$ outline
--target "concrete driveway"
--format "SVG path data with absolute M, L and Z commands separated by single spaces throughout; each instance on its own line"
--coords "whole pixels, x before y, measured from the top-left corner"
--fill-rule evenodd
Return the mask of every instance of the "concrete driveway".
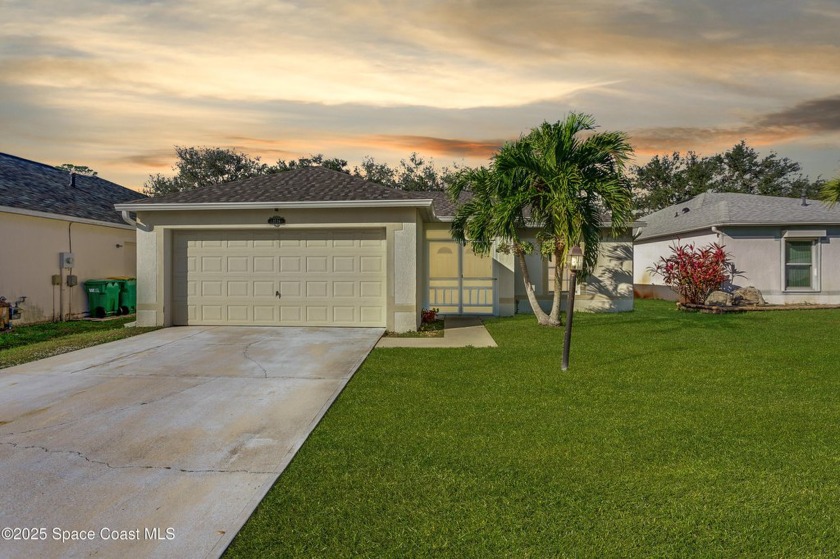
M 381 336 L 382 329 L 342 328 L 180 327 L 170 328 L 0 371 L 0 557 L 215 557 L 221 554 Z

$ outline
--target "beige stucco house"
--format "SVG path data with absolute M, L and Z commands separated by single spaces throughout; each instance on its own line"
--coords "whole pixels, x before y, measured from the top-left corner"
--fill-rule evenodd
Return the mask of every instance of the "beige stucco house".
M 507 316 L 528 309 L 512 255 L 496 252 L 482 259 L 452 240 L 448 230 L 455 208 L 443 193 L 408 193 L 320 167 L 312 167 L 116 205 L 137 228 L 138 284 L 138 325 L 273 325 L 382 327 L 396 332 L 417 329 L 423 308 L 437 307 L 444 314 Z M 605 240 L 602 259 L 594 276 L 580 288 L 577 309 L 624 310 L 632 309 L 632 244 L 629 232 L 625 237 Z M 528 258 L 539 296 L 549 305 L 548 264 L 537 255 Z M 136 221 L 128 216 L 135 211 Z
M 638 232 L 634 248 L 634 288 L 639 296 L 676 300 L 676 294 L 663 284 L 661 278 L 652 274 L 651 267 L 662 257 L 671 255 L 670 247 L 676 242 L 698 246 L 718 243 L 724 246 L 735 266 L 743 274 L 733 280 L 733 286 L 755 286 L 761 291 L 766 301 L 772 304 L 840 304 L 840 205 L 830 209 L 820 201 L 730 193 L 704 193 L 683 203 L 671 206 L 642 218 L 647 225 Z
M 19 324 L 84 316 L 88 311 L 83 284 L 85 280 L 117 276 L 135 276 L 136 261 L 134 228 L 127 225 L 113 207 L 115 203 L 145 198 L 141 194 L 97 177 L 74 175 L 44 164 L 0 153 L 0 281 L 0 294 L 12 303 L 26 296 Z M 75 276 L 78 285 L 68 285 L 68 276 Z M 73 256 L 70 260 L 61 260 L 61 254 Z

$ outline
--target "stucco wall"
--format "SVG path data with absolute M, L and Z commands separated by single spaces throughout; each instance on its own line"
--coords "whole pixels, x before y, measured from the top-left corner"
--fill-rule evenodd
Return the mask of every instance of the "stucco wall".
M 134 276 L 136 268 L 134 229 L 106 226 L 12 213 L 0 212 L 0 294 L 13 303 L 20 296 L 27 296 L 21 320 L 17 324 L 58 319 L 62 314 L 74 317 L 85 316 L 89 310 L 83 284 L 86 280 L 105 278 L 112 276 Z M 61 274 L 63 279 L 69 272 L 59 267 L 59 252 L 71 252 L 71 242 L 76 264 L 71 272 L 78 277 L 79 285 L 70 288 L 63 281 L 61 286 L 52 286 L 51 275 Z
M 329 209 L 238 210 L 215 211 L 163 211 L 139 212 L 138 219 L 141 228 L 138 232 L 138 325 L 172 325 L 171 298 L 172 232 L 178 229 L 273 229 L 267 222 L 268 217 L 278 215 L 287 219 L 283 229 L 340 228 L 385 228 L 387 243 L 387 329 L 400 332 L 416 329 L 420 319 L 418 275 L 418 243 L 422 236 L 421 221 L 416 208 L 392 208 L 344 209 Z
M 766 302 L 773 304 L 840 304 L 840 227 L 791 226 L 789 227 L 735 227 L 723 228 L 721 241 L 730 253 L 737 269 L 743 273 L 743 277 L 738 277 L 732 282 L 735 287 L 752 285 L 761 290 Z M 820 230 L 827 232 L 818 244 L 819 259 L 818 263 L 819 283 L 819 290 L 810 292 L 792 291 L 785 291 L 783 283 L 783 261 L 782 244 L 783 236 L 786 231 L 804 231 Z
M 630 232 L 615 238 L 605 235 L 601 241 L 598 262 L 593 273 L 581 281 L 579 290 L 575 298 L 575 310 L 598 312 L 614 312 L 629 311 L 633 309 L 633 255 L 634 247 Z M 553 300 L 553 292 L 549 291 L 553 282 L 548 279 L 547 264 L 538 253 L 526 257 L 529 272 L 540 306 L 546 311 L 550 310 Z M 516 262 L 514 283 L 517 312 L 527 313 L 532 312 L 526 293 L 519 264 Z M 567 299 L 567 295 L 563 293 L 562 304 L 564 309 Z M 534 237 L 525 237 L 534 242 Z
M 732 287 L 755 286 L 761 291 L 766 301 L 772 304 L 840 304 L 840 227 L 808 226 L 754 226 L 750 227 L 722 227 L 720 236 L 710 231 L 683 236 L 678 240 L 683 244 L 691 242 L 700 247 L 715 242 L 721 243 L 730 254 L 735 267 L 743 274 L 732 281 Z M 783 287 L 783 267 L 782 242 L 784 231 L 823 230 L 827 233 L 819 243 L 819 265 L 820 291 L 809 292 L 785 291 Z M 652 241 L 637 241 L 635 248 L 635 265 L 634 284 L 639 296 L 655 296 L 676 300 L 676 295 L 663 286 L 661 278 L 651 275 L 647 269 L 662 256 L 670 255 L 669 247 L 677 240 L 671 238 Z

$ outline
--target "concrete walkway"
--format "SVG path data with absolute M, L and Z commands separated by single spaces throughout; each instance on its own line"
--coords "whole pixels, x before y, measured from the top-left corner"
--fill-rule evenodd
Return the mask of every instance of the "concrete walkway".
M 384 331 L 378 328 L 179 327 L 169 328 L 0 371 L 0 528 L 19 528 L 24 539 L 0 538 L 0 558 L 118 557 L 218 558 L 290 461 Z
M 444 317 L 444 337 L 411 338 L 407 337 L 382 337 L 376 346 L 377 348 L 400 347 L 425 348 L 487 347 L 497 347 L 496 343 L 479 318 L 475 317 Z

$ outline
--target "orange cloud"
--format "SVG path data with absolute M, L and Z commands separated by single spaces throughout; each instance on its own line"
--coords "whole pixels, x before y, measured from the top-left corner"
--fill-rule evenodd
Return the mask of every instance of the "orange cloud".
M 487 140 L 481 141 L 411 135 L 376 135 L 361 138 L 360 141 L 373 148 L 381 148 L 393 150 L 415 151 L 422 154 L 429 153 L 437 155 L 460 157 L 481 158 L 490 158 L 504 142 L 503 140 Z

